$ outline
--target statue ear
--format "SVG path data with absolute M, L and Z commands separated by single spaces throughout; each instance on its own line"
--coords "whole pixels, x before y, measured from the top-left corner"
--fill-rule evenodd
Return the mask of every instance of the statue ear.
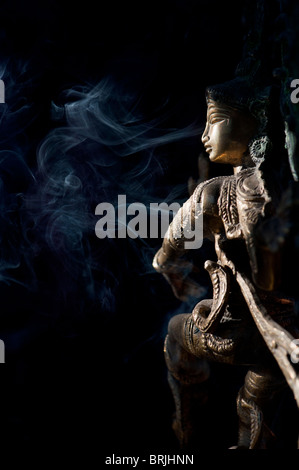
M 263 162 L 266 155 L 270 152 L 272 148 L 272 144 L 270 138 L 266 135 L 259 135 L 250 141 L 249 146 L 248 145 L 250 155 L 254 163 L 257 165 Z

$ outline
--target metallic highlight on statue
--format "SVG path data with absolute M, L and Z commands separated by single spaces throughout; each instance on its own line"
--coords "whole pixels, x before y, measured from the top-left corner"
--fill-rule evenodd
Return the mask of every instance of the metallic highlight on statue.
M 279 291 L 280 249 L 269 251 L 262 224 L 277 217 L 275 210 L 276 199 L 275 188 L 268 189 L 263 164 L 271 159 L 272 143 L 269 135 L 270 121 L 271 87 L 254 86 L 245 76 L 207 89 L 207 120 L 202 140 L 211 162 L 233 165 L 233 175 L 221 176 L 205 181 L 198 185 L 185 205 L 188 210 L 190 227 L 194 226 L 199 202 L 202 209 L 204 237 L 213 241 L 216 255 L 214 261 L 207 260 L 204 267 L 209 273 L 213 288 L 213 298 L 200 300 L 190 313 L 176 315 L 170 320 L 165 345 L 165 355 L 170 386 L 175 400 L 176 414 L 173 427 L 182 446 L 188 446 L 192 440 L 193 428 L 191 406 L 194 399 L 205 404 L 205 383 L 209 377 L 211 362 L 248 366 L 244 384 L 238 394 L 236 407 L 239 419 L 239 435 L 237 448 L 267 448 L 272 438 L 264 413 L 270 397 L 274 399 L 287 383 L 292 389 L 299 407 L 299 379 L 289 358 L 295 346 L 293 340 L 299 336 L 293 300 L 287 297 Z M 188 222 L 175 217 L 161 248 L 155 256 L 153 264 L 156 270 L 164 275 L 178 298 L 184 300 L 190 295 L 196 295 L 196 284 L 192 276 L 193 264 L 187 260 L 182 238 L 176 238 L 174 227 Z

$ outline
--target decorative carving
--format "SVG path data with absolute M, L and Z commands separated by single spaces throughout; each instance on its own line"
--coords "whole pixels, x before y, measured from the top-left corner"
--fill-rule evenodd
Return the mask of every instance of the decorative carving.
M 238 395 L 236 408 L 239 418 L 239 448 L 267 448 L 273 437 L 273 433 L 269 432 L 270 423 L 265 420 L 263 410 L 266 400 L 280 393 L 286 383 L 290 386 L 299 407 L 299 378 L 289 358 L 294 350 L 294 338 L 299 338 L 299 333 L 293 300 L 288 298 L 279 289 L 278 273 L 281 263 L 281 249 L 270 249 L 262 228 L 267 222 L 278 223 L 279 216 L 273 208 L 277 197 L 274 190 L 268 187 L 266 181 L 271 179 L 267 164 L 273 150 L 269 134 L 269 106 L 271 102 L 271 87 L 254 86 L 249 77 L 242 77 L 207 89 L 207 121 L 202 140 L 211 161 L 233 165 L 233 175 L 217 177 L 199 184 L 185 205 L 185 214 L 189 214 L 189 225 L 193 226 L 192 220 L 197 216 L 197 201 L 202 207 L 204 236 L 214 241 L 217 262 L 207 260 L 205 264 L 213 285 L 213 299 L 200 299 L 191 313 L 174 316 L 169 323 L 168 333 L 165 343 L 165 354 L 171 388 L 175 399 L 176 415 L 174 428 L 182 445 L 188 445 L 192 434 L 192 417 L 189 413 L 193 397 L 190 382 L 200 388 L 208 378 L 208 362 L 213 361 L 231 364 L 248 365 L 248 370 L 244 385 Z M 183 248 L 184 232 L 171 229 L 182 221 L 176 216 L 153 263 L 157 271 L 163 274 L 171 285 L 176 296 L 184 300 L 191 292 L 190 261 L 186 270 L 185 250 Z M 181 239 L 177 240 L 170 237 L 172 233 L 181 234 Z

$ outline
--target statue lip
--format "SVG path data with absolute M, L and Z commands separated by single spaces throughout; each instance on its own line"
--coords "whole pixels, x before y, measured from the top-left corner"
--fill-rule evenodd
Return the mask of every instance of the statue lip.
M 204 146 L 207 153 L 209 153 L 212 149 L 212 147 L 210 146 L 205 146 L 207 145 Z

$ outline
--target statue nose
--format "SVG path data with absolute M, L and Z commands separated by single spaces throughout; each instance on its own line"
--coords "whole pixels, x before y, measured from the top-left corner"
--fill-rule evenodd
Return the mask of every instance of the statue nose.
M 209 140 L 208 131 L 208 127 L 207 124 L 201 138 L 202 143 L 204 144 Z
M 204 145 L 207 141 L 208 143 L 209 137 L 206 131 L 205 131 L 202 136 L 201 139 L 201 140 Z

